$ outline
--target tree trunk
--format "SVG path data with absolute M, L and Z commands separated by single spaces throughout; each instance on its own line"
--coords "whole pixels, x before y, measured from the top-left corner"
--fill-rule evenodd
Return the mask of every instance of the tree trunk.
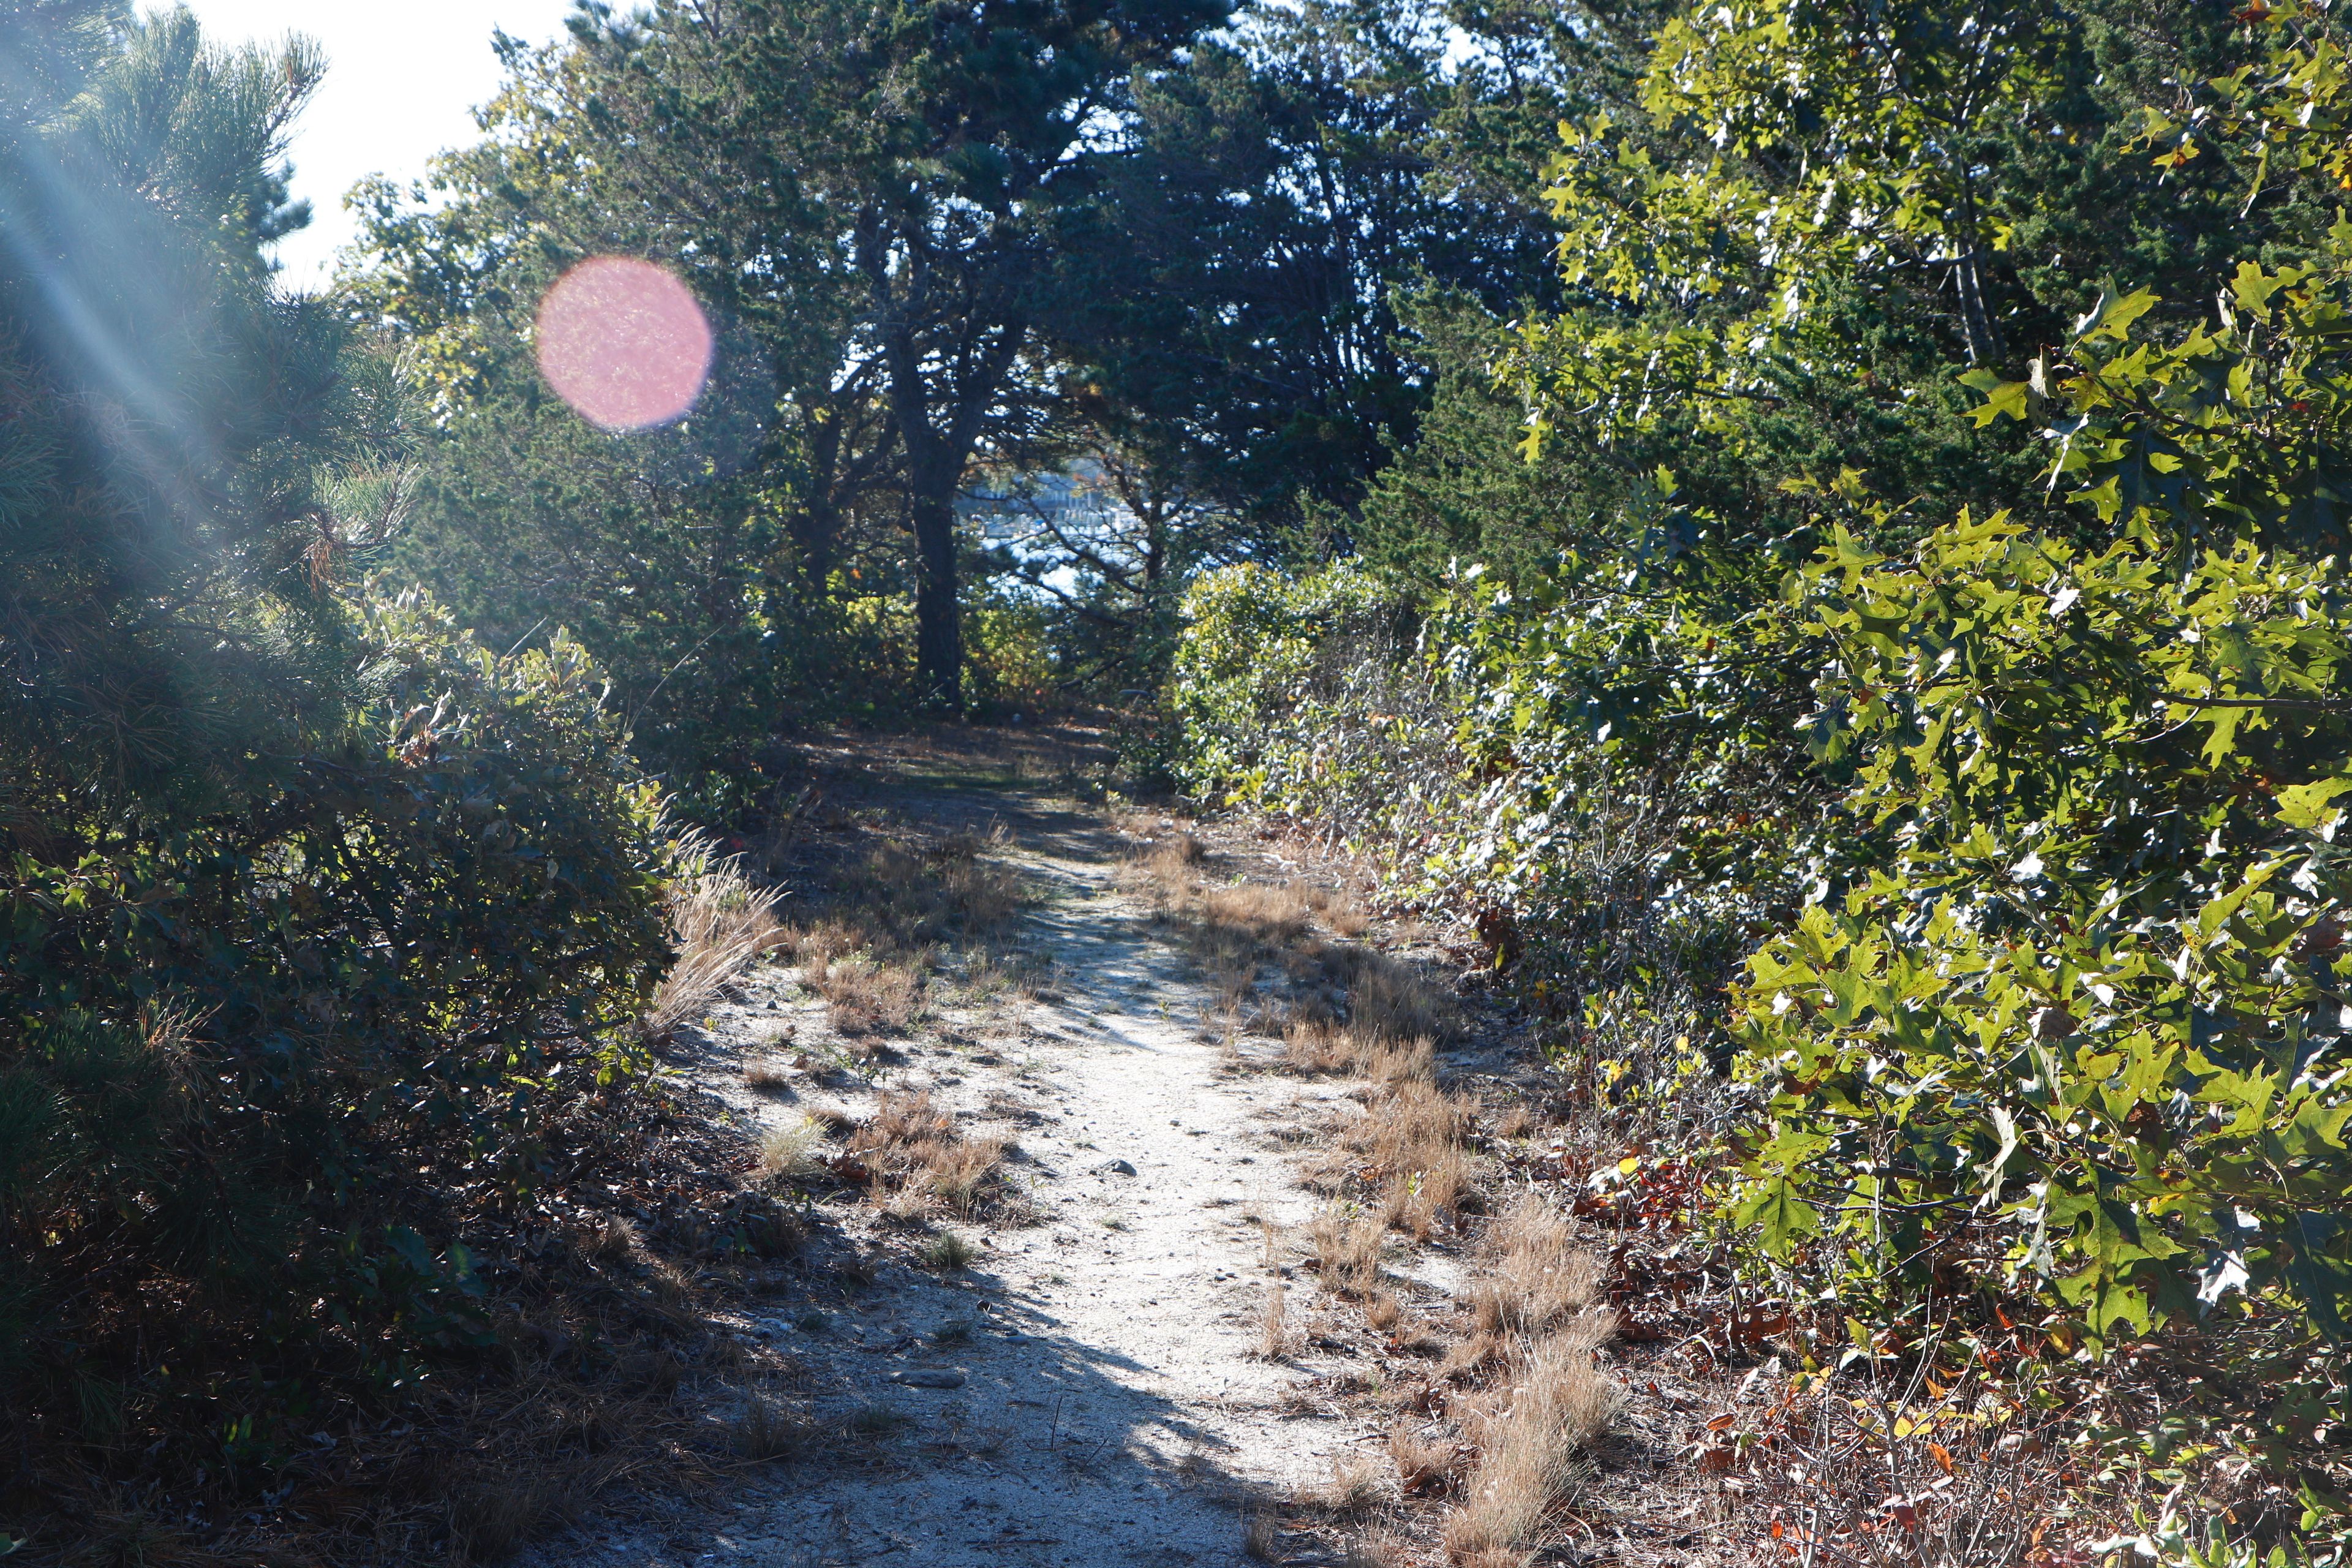
M 962 651 L 955 524 L 955 483 L 938 484 L 936 475 L 912 475 L 914 489 L 910 497 L 910 519 L 916 537 L 918 574 L 916 613 L 919 696 L 926 709 L 950 715 L 961 712 Z
M 839 510 L 835 492 L 841 453 L 839 420 L 818 421 L 811 437 L 810 497 L 787 521 L 799 555 L 801 569 L 816 595 L 824 595 L 833 566 L 834 546 L 839 526 Z
M 789 518 L 789 526 L 798 557 L 797 563 L 813 594 L 820 597 L 825 594 L 833 564 L 833 542 L 838 528 L 836 510 L 828 500 L 813 500 Z
M 1973 246 L 1964 252 L 1958 262 L 1955 279 L 1960 308 L 1960 321 L 1966 351 L 1972 364 L 1988 364 L 2004 356 L 2004 343 L 1989 308 L 1982 252 Z
M 1155 490 L 1139 513 L 1145 529 L 1142 566 L 1144 622 L 1147 629 L 1155 626 L 1162 606 L 1161 603 L 1167 585 L 1169 546 L 1169 518 L 1173 507 Z
M 1990 310 L 1988 265 L 1982 247 L 1975 193 L 1971 183 L 1962 178 L 1959 233 L 1966 237 L 1954 276 L 1965 349 L 1972 364 L 1986 365 L 2005 356 L 2005 345 Z

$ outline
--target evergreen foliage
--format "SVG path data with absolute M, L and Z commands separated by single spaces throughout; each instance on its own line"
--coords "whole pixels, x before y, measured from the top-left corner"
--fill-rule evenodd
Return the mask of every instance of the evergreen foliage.
M 574 642 L 504 659 L 475 645 L 427 601 L 355 596 L 350 574 L 398 525 L 411 479 L 404 395 L 390 364 L 325 304 L 279 291 L 262 249 L 303 217 L 286 199 L 278 153 L 320 66 L 308 47 L 229 53 L 207 46 L 185 11 L 134 21 L 121 6 L 47 1 L 0 6 L 0 1386 L 12 1471 L 36 1479 L 79 1447 L 99 1462 L 209 1432 L 213 1446 L 178 1462 L 258 1480 L 295 1436 L 282 1423 L 328 1391 L 396 1384 L 412 1357 L 482 1340 L 465 1251 L 438 1213 L 434 1167 L 479 1160 L 511 1191 L 529 1190 L 545 1121 L 626 1067 L 626 1030 L 664 962 L 654 797 L 622 749 L 598 674 Z
M 1103 154 L 1094 143 L 1097 120 L 1122 114 L 1132 80 L 1227 14 L 1223 0 L 1129 5 L 1108 0 L 1005 6 L 768 4 L 751 0 L 712 24 L 688 7 L 655 13 L 646 68 L 667 99 L 664 122 L 730 185 L 788 184 L 800 201 L 797 225 L 772 242 L 843 273 L 856 310 L 847 354 L 866 362 L 901 452 L 906 526 L 911 538 L 919 678 L 925 704 L 951 712 L 962 705 L 961 570 L 956 502 L 982 443 L 1020 430 L 1034 400 L 1034 338 L 1056 230 L 1095 197 Z
M 1111 691 L 1157 680 L 1183 576 L 1204 563 L 1307 554 L 1351 538 L 1350 510 L 1428 403 L 1428 378 L 1400 339 L 1399 288 L 1447 286 L 1502 311 L 1543 284 L 1549 233 L 1531 167 L 1510 162 L 1560 115 L 1628 90 L 1624 24 L 1356 5 L 1255 10 L 1214 34 L 1215 5 L 1109 34 L 1091 11 L 1037 8 L 982 48 L 950 9 L 755 6 L 581 17 L 568 45 L 508 56 L 514 76 L 481 144 L 444 157 L 425 191 L 367 193 L 369 255 L 347 289 L 366 318 L 391 321 L 436 390 L 443 430 L 394 571 L 423 578 L 493 642 L 568 626 L 612 668 L 649 763 L 714 812 L 743 805 L 763 731 L 809 719 L 889 717 L 946 684 L 887 631 L 909 618 L 935 662 L 948 656 L 941 583 L 952 571 L 970 632 L 1019 598 L 1055 604 L 1064 688 Z M 688 279 L 729 334 L 721 354 L 740 378 L 675 431 L 614 439 L 583 432 L 545 392 L 522 345 L 535 302 L 566 267 L 599 252 L 655 256 Z M 1090 542 L 1056 540 L 1032 502 L 1071 483 L 1117 496 L 1127 515 Z M 984 701 L 1006 658 L 989 648 L 958 689 Z M 1449 19 L 1481 39 L 1471 63 L 1448 68 Z M 985 514 L 1029 547 L 987 550 L 975 525 Z M 1047 159 L 1081 106 L 1090 120 L 1068 159 Z M 960 119 L 984 80 L 1023 89 Z M 891 119 L 920 84 L 932 121 Z M 958 195 L 992 169 L 1006 182 Z
M 370 265 L 343 291 L 347 312 L 389 327 L 435 405 L 410 521 L 381 563 L 388 582 L 423 582 L 488 644 L 510 648 L 562 629 L 580 637 L 612 677 L 635 752 L 687 803 L 720 819 L 757 805 L 766 738 L 796 721 L 888 716 L 904 707 L 911 678 L 889 637 L 890 604 L 908 582 L 888 515 L 901 467 L 868 367 L 842 364 L 852 317 L 845 282 L 788 240 L 794 194 L 744 179 L 725 189 L 693 143 L 673 147 L 662 131 L 667 100 L 645 89 L 646 41 L 624 29 L 551 51 L 507 50 L 513 80 L 489 110 L 490 138 L 441 158 L 423 191 L 369 186 L 361 193 Z M 651 431 L 613 434 L 588 426 L 546 386 L 530 347 L 541 299 L 571 265 L 609 253 L 658 256 L 687 278 L 719 329 L 713 383 L 684 422 Z M 628 158 L 601 155 L 602 139 L 617 133 L 639 150 Z M 686 226 L 688 211 L 728 219 Z

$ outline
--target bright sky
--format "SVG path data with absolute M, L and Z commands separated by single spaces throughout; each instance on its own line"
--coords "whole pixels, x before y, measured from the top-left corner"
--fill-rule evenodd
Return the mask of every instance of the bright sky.
M 341 197 L 362 178 L 379 173 L 403 183 L 422 174 L 432 154 L 478 136 L 469 110 L 496 94 L 501 77 L 489 40 L 495 27 L 534 43 L 559 37 L 572 0 L 187 0 L 213 40 L 226 44 L 275 39 L 298 30 L 323 45 L 331 68 L 298 129 L 291 151 L 294 195 L 313 202 L 314 224 L 280 246 L 287 283 L 299 289 L 321 287 L 331 274 L 333 255 L 354 237 Z

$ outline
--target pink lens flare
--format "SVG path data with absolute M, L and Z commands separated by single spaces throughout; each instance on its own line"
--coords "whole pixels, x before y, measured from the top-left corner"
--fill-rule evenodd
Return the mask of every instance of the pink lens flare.
M 535 327 L 540 367 L 550 386 L 586 420 L 609 431 L 635 431 L 675 422 L 690 413 L 709 379 L 716 342 L 708 318 L 688 286 L 656 263 L 634 258 L 604 255 L 576 264 L 553 285 L 541 302 Z

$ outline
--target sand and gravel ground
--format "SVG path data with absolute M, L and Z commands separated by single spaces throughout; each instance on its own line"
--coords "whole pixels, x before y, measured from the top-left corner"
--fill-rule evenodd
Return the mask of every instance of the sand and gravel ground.
M 942 984 L 928 1017 L 878 1057 L 857 1063 L 830 1037 L 825 1006 L 788 966 L 757 969 L 690 1041 L 688 1073 L 741 1119 L 770 1126 L 831 1110 L 863 1119 L 885 1091 L 928 1090 L 971 1138 L 1003 1138 L 1013 1199 L 993 1218 L 935 1225 L 973 1243 L 968 1268 L 928 1269 L 889 1214 L 848 1195 L 827 1205 L 836 1232 L 867 1249 L 869 1279 L 834 1286 L 789 1281 L 731 1325 L 738 1335 L 790 1352 L 819 1431 L 849 1435 L 791 1462 L 728 1477 L 711 1496 L 628 1499 L 532 1552 L 532 1564 L 688 1564 L 1160 1565 L 1242 1563 L 1250 1516 L 1327 1477 L 1351 1451 L 1374 1452 L 1381 1434 L 1324 1396 L 1335 1373 L 1314 1357 L 1318 1313 L 1311 1275 L 1295 1283 L 1296 1237 L 1322 1200 L 1300 1184 L 1297 1157 L 1345 1107 L 1348 1082 L 1257 1073 L 1204 1023 L 1211 1002 L 1179 947 L 1118 873 L 1131 848 L 1100 815 L 1026 793 L 898 792 L 890 807 L 938 827 L 1003 829 L 992 849 L 1037 895 L 1018 940 L 1044 982 L 980 996 Z M 1284 1288 L 1305 1355 L 1258 1357 L 1267 1293 Z M 763 1092 L 746 1088 L 741 1068 L 754 1059 L 798 1064 Z M 1339 1562 L 1307 1541 L 1288 1549 L 1274 1544 L 1291 1562 Z M 1378 1368 L 1340 1373 L 1359 1391 Z M 1444 1259 L 1432 1259 L 1427 1289 L 1444 1283 Z

